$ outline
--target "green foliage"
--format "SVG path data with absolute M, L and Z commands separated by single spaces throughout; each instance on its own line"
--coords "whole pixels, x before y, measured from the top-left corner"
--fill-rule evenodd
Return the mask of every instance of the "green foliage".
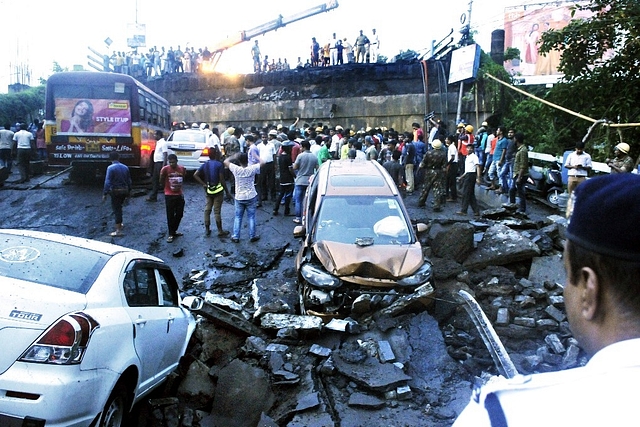
M 517 48 L 512 47 L 508 47 L 505 52 L 504 55 L 504 60 L 506 61 L 516 59 L 521 59 L 520 55 L 521 51 Z
M 18 93 L 0 94 L 0 123 L 31 122 L 36 118 L 41 119 L 41 111 L 44 111 L 45 95 L 45 90 L 44 86 L 38 86 Z
M 548 93 L 548 100 L 594 119 L 604 118 L 617 123 L 640 123 L 640 106 L 637 101 L 640 97 L 640 75 L 637 70 L 640 57 L 640 3 L 636 0 L 592 0 L 588 5 L 575 7 L 595 13 L 589 19 L 571 21 L 564 29 L 546 31 L 542 34 L 540 52 L 560 51 L 562 55 L 559 68 L 565 78 Z M 596 160 L 609 156 L 612 146 L 621 141 L 617 130 L 601 127 L 595 131 L 586 148 Z M 562 112 L 554 111 L 552 116 L 556 120 L 556 129 L 566 129 L 567 138 L 563 143 L 574 143 L 582 139 L 591 123 Z M 631 145 L 633 157 L 640 153 L 640 128 L 622 129 L 623 140 Z

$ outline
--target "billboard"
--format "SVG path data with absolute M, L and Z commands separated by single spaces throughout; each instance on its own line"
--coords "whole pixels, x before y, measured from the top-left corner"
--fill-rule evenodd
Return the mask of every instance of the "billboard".
M 480 46 L 476 44 L 472 44 L 458 49 L 452 52 L 448 84 L 450 84 L 475 78 L 480 64 L 480 57 L 481 51 Z
M 132 48 L 142 47 L 146 47 L 146 24 L 130 23 L 127 26 L 127 45 Z
M 130 104 L 128 100 L 118 99 L 90 99 L 68 98 L 56 98 L 55 103 L 55 113 L 58 135 L 89 136 L 103 136 L 116 137 L 121 136 L 130 137 L 132 128 Z
M 542 33 L 548 30 L 564 28 L 572 19 L 581 19 L 589 17 L 593 14 L 588 11 L 576 11 L 575 16 L 571 17 L 572 9 L 576 2 L 562 2 L 519 6 L 505 9 L 504 27 L 505 31 L 505 50 L 510 47 L 520 49 L 520 60 L 505 61 L 505 68 L 512 74 L 518 74 L 525 78 L 525 82 L 554 83 L 561 75 L 558 71 L 558 66 L 560 62 L 560 52 L 552 51 L 543 56 L 539 51 Z

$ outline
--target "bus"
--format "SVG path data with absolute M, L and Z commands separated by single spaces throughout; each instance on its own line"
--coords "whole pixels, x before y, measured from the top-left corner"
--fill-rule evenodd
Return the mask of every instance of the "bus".
M 155 130 L 161 130 L 166 136 L 170 130 L 169 105 L 167 101 L 130 76 L 116 73 L 80 71 L 54 73 L 47 79 L 45 98 L 45 140 L 47 145 L 49 166 L 72 167 L 72 175 L 79 176 L 87 173 L 102 177 L 110 163 L 109 154 L 116 150 L 120 155 L 120 161 L 134 171 L 146 172 L 153 163 L 152 155 L 155 148 Z

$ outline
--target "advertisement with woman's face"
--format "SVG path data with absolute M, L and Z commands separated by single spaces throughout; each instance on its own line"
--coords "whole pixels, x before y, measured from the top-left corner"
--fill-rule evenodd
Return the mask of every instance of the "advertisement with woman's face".
M 57 135 L 85 135 L 116 136 L 131 136 L 131 117 L 130 104 L 128 100 L 57 98 L 56 103 L 56 119 L 58 131 Z

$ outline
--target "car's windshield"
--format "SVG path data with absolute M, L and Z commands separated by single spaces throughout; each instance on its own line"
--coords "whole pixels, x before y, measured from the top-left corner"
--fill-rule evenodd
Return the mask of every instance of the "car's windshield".
M 316 218 L 315 241 L 325 240 L 334 242 L 358 244 L 364 246 L 374 244 L 410 244 L 412 237 L 408 223 L 405 219 L 402 208 L 394 197 L 356 196 L 327 196 L 323 199 Z
M 109 256 L 95 251 L 52 241 L 22 236 L 4 235 L 0 240 L 0 277 L 18 279 L 82 293 L 86 293 L 108 260 Z

